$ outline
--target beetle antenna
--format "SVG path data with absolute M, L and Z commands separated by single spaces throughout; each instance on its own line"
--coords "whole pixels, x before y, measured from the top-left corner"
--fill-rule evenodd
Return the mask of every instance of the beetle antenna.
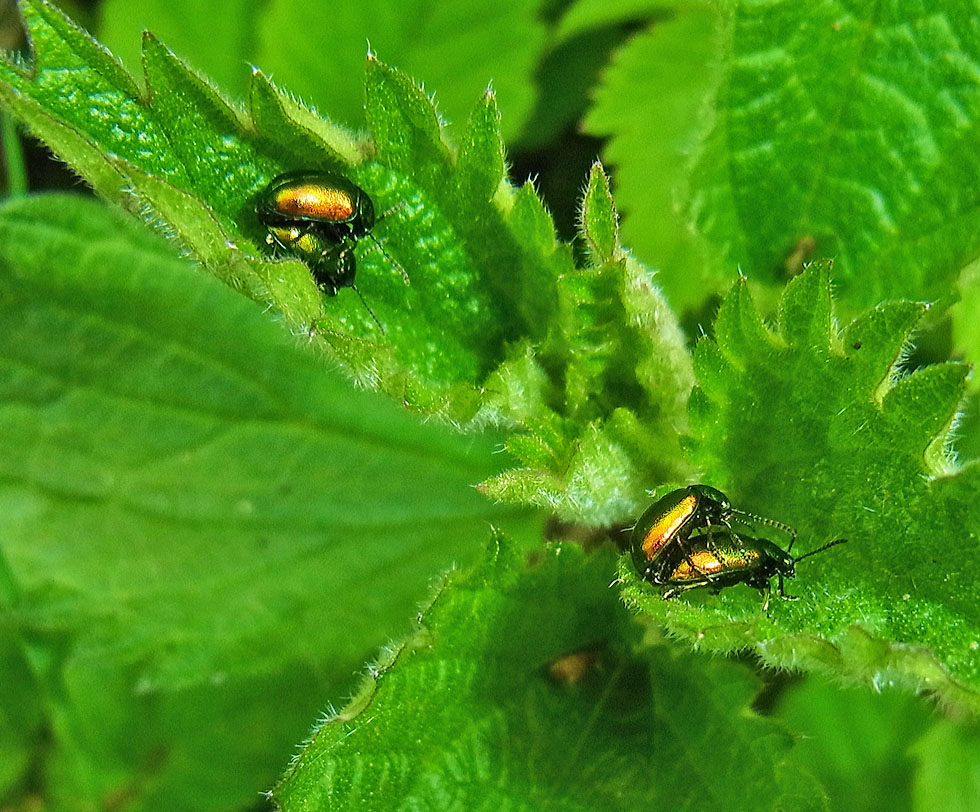
M 386 218 L 399 211 L 404 208 L 408 204 L 407 200 L 403 199 L 390 207 L 376 218 L 376 222 L 380 222 Z
M 752 522 L 757 522 L 780 530 L 786 533 L 790 536 L 790 542 L 787 549 L 787 553 L 791 550 L 797 535 L 797 531 L 790 526 L 781 522 L 756 514 L 733 509 L 731 514 L 748 519 Z
M 847 538 L 838 538 L 816 549 L 793 559 L 796 563 L 806 558 L 828 549 L 829 548 L 840 544 L 847 543 Z
M 404 267 L 385 250 L 380 240 L 368 231 L 368 235 L 376 247 L 401 275 L 405 284 L 408 286 L 412 285 L 410 279 Z
M 382 324 L 357 287 L 352 284 L 351 288 L 358 296 L 365 308 L 376 323 L 377 324 L 382 335 L 386 335 L 386 331 Z

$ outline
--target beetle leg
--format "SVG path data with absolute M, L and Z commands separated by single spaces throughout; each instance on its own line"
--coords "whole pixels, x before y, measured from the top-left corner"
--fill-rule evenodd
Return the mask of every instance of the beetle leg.
M 710 518 L 706 518 L 707 534 L 706 547 L 717 559 L 718 555 L 717 549 L 712 541 L 715 533 L 714 528 L 710 521 Z
M 684 543 L 684 541 L 678 538 L 677 543 L 684 554 L 684 557 L 691 569 L 698 573 L 703 577 L 710 579 L 711 578 L 710 574 L 705 571 L 693 561 L 687 548 Z M 713 549 L 712 552 L 714 554 Z
M 782 573 L 777 573 L 778 583 L 778 589 L 780 597 L 784 600 L 791 600 L 789 601 L 799 600 L 800 596 L 789 595 L 785 593 L 784 584 L 784 578 Z
M 664 600 L 669 600 L 678 595 L 691 589 L 702 587 L 707 585 L 701 581 L 692 583 L 676 585 L 665 591 L 662 596 Z
M 721 576 L 725 574 L 724 569 L 715 573 L 709 573 L 693 562 L 682 542 L 678 539 L 678 544 L 685 553 L 685 557 L 689 565 L 704 578 L 707 583 L 711 583 Z M 720 562 L 722 559 L 713 541 L 716 525 L 711 524 L 710 519 L 706 519 L 706 540 L 705 544 L 709 552 Z M 730 537 L 738 543 L 740 547 L 744 547 L 738 535 L 727 525 L 723 525 L 728 532 Z
M 335 243 L 332 243 L 330 248 L 321 251 L 319 257 L 322 262 L 329 257 L 333 257 L 335 256 L 339 258 L 345 255 L 350 251 L 350 247 L 345 242 L 339 242 Z
M 713 580 L 714 576 L 696 564 L 691 557 L 682 539 L 678 538 L 677 543 L 684 554 L 685 559 L 692 570 L 696 572 L 708 581 Z M 712 537 L 714 534 L 713 526 L 708 519 L 706 519 L 707 535 L 706 545 L 709 551 L 718 559 L 718 553 L 712 541 Z

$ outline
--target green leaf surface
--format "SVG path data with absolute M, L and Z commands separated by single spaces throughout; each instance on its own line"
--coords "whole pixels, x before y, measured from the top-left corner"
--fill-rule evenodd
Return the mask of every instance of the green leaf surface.
M 631 652 L 631 633 L 608 582 L 612 567 L 609 554 L 587 557 L 574 546 L 548 548 L 536 563 L 524 565 L 505 541 L 495 538 L 486 561 L 469 574 L 452 573 L 423 617 L 418 631 L 403 647 L 380 662 L 351 706 L 325 720 L 272 795 L 280 808 L 289 812 L 320 809 L 615 810 L 727 810 L 736 794 L 743 810 L 822 809 L 820 790 L 800 771 L 781 766 L 792 739 L 776 724 L 753 716 L 746 707 L 756 686 L 747 671 L 738 665 L 674 652 L 662 645 L 637 654 Z
M 623 521 L 639 509 L 651 484 L 685 478 L 689 472 L 678 441 L 686 426 L 686 402 L 693 381 L 688 353 L 675 318 L 647 271 L 623 250 L 618 238 L 618 214 L 603 167 L 594 164 L 582 203 L 580 228 L 590 267 L 565 272 L 557 279 L 558 319 L 542 350 L 526 348 L 499 368 L 489 384 L 496 397 L 509 404 L 520 403 L 529 433 L 512 436 L 507 447 L 527 467 L 505 472 L 483 487 L 494 498 L 550 508 L 564 519 L 595 527 Z M 560 370 L 559 381 L 547 382 L 543 370 Z M 535 218 L 529 195 L 523 218 Z
M 705 5 L 691 2 L 667 19 L 632 38 L 615 55 L 595 92 L 595 102 L 585 118 L 585 127 L 590 134 L 609 139 L 603 151 L 604 161 L 617 168 L 614 177 L 617 201 L 623 214 L 622 241 L 643 261 L 658 271 L 656 280 L 673 306 L 681 311 L 697 307 L 734 277 L 735 265 L 720 268 L 708 260 L 703 243 L 688 225 L 688 217 L 684 209 L 691 156 L 703 128 L 704 106 L 712 88 L 713 62 L 716 57 L 718 13 Z M 652 103 L 636 104 L 636 98 L 649 99 Z
M 595 527 L 621 522 L 638 512 L 653 484 L 689 477 L 690 467 L 681 452 L 679 437 L 686 427 L 686 401 L 693 381 L 688 353 L 672 312 L 644 269 L 608 240 L 604 245 L 620 258 L 596 267 L 567 273 L 558 280 L 559 319 L 551 340 L 535 358 L 532 351 L 502 366 L 489 384 L 506 403 L 520 402 L 533 415 L 524 422 L 529 434 L 517 434 L 508 441 L 508 448 L 526 467 L 505 472 L 483 486 L 494 498 L 550 508 L 563 518 Z M 546 386 L 541 369 L 562 369 L 561 388 Z M 611 227 L 616 218 L 611 199 L 598 195 L 607 205 L 601 221 Z M 604 238 L 614 239 L 608 229 Z
M 973 263 L 963 271 L 958 282 L 959 300 L 950 309 L 952 343 L 955 354 L 973 365 L 974 369 L 980 360 L 980 263 Z M 980 403 L 978 377 L 975 372 L 968 380 L 970 391 L 962 406 L 952 437 L 952 450 L 958 458 L 967 461 L 980 460 Z
M 508 228 L 509 188 L 496 194 L 503 179 L 500 121 L 492 96 L 485 97 L 462 134 L 463 151 L 459 168 L 429 97 L 408 77 L 370 58 L 368 64 L 365 107 L 375 143 L 355 142 L 348 132 L 320 119 L 256 70 L 250 95 L 251 119 L 225 99 L 152 36 L 144 37 L 145 95 L 109 54 L 45 0 L 25 0 L 22 7 L 35 51 L 31 68 L 0 62 L 0 97 L 104 196 L 122 203 L 158 225 L 215 274 L 259 302 L 281 312 L 294 330 L 311 333 L 317 346 L 338 356 L 358 379 L 423 408 L 447 410 L 458 421 L 470 420 L 478 408 L 475 385 L 504 359 L 508 342 L 545 333 L 555 298 L 540 286 L 551 287 L 558 269 L 552 255 L 569 262 L 567 252 L 544 255 L 525 248 L 533 243 Z M 368 192 L 378 213 L 377 238 L 386 244 L 383 251 L 366 238 L 358 249 L 358 287 L 364 302 L 347 292 L 333 298 L 320 296 L 307 269 L 297 261 L 272 258 L 254 208 L 265 185 L 284 169 L 322 168 L 344 174 Z M 393 261 L 406 268 L 411 284 L 407 288 Z
M 472 103 L 491 83 L 503 101 L 506 136 L 518 132 L 533 103 L 533 86 L 528 80 L 544 42 L 545 28 L 537 18 L 535 6 L 515 0 L 505 0 L 475 9 L 464 4 L 428 3 L 415 0 L 394 4 L 379 0 L 350 4 L 298 4 L 282 0 L 266 2 L 258 24 L 259 45 L 256 60 L 281 83 L 329 113 L 335 120 L 354 127 L 364 126 L 362 68 L 366 48 L 422 80 L 436 91 L 441 114 L 453 122 L 465 122 Z
M 474 109 L 465 132 L 465 139 L 460 147 L 457 163 L 461 190 L 477 199 L 491 200 L 505 177 L 505 157 L 500 128 L 500 116 L 494 93 L 487 91 Z
M 140 39 L 142 31 L 150 31 L 167 41 L 175 51 L 191 61 L 210 78 L 229 91 L 241 96 L 246 91 L 248 74 L 241 68 L 254 58 L 256 47 L 256 19 L 264 5 L 258 0 L 208 0 L 206 6 L 197 0 L 142 0 L 137 4 L 124 0 L 107 0 L 100 5 L 100 24 L 97 31 L 100 38 L 127 66 L 132 73 L 137 73 L 141 64 Z
M 927 732 L 911 749 L 919 764 L 912 795 L 914 812 L 969 812 L 978 808 L 980 804 L 980 732 L 975 723 L 969 726 L 937 725 Z
M 609 180 L 600 164 L 594 164 L 591 171 L 582 206 L 581 221 L 581 229 L 586 241 L 586 246 L 592 264 L 597 267 L 620 258 L 618 213 L 609 188 Z
M 45 2 L 25 2 L 23 7 L 35 52 L 35 64 L 30 72 L 10 65 L 0 69 L 7 84 L 0 83 L 0 95 L 104 196 L 128 205 L 158 223 L 221 278 L 263 303 L 273 303 L 297 329 L 320 323 L 324 329 L 370 333 L 375 328 L 365 307 L 353 297 L 339 299 L 340 312 L 326 313 L 306 268 L 296 261 L 275 262 L 263 256 L 262 238 L 254 212 L 255 196 L 282 167 L 278 132 L 255 138 L 244 118 L 151 36 L 144 39 L 148 99 L 102 48 Z M 305 136 L 306 159 L 299 165 L 316 166 L 359 155 L 349 135 L 324 123 L 313 127 L 304 108 L 274 90 L 262 74 L 255 74 L 253 100 L 263 121 L 292 122 L 281 130 L 287 154 L 295 154 L 298 134 Z M 366 271 L 359 280 L 381 318 L 387 318 L 391 295 L 377 295 Z M 419 365 L 429 365 L 416 348 L 432 348 L 431 336 L 412 331 L 404 343 Z M 450 357 L 459 372 L 473 370 L 473 359 L 429 351 L 428 357 Z M 350 366 L 361 366 L 363 377 L 372 373 L 347 344 Z M 386 268 L 381 281 L 402 290 L 402 282 Z M 324 341 L 336 350 L 346 348 L 341 338 L 329 333 Z M 74 100 L 81 94 L 91 101 L 80 107 Z M 387 206 L 384 197 L 375 197 L 376 204 Z
M 16 792 L 29 780 L 33 757 L 33 751 L 44 735 L 44 721 L 37 681 L 27 661 L 21 641 L 11 628 L 8 619 L 14 607 L 12 596 L 4 595 L 0 602 L 0 621 L 5 628 L 0 634 L 0 740 L 0 798 L 14 797 Z
M 815 775 L 828 792 L 831 809 L 853 812 L 875 812 L 884 808 L 898 812 L 909 812 L 913 809 L 912 790 L 916 777 L 916 762 L 909 748 L 934 726 L 954 726 L 953 722 L 941 718 L 922 699 L 893 691 L 879 693 L 866 688 L 843 688 L 821 679 L 809 677 L 789 689 L 778 705 L 778 718 L 794 730 L 798 738 L 789 760 Z
M 0 65 L 0 94 L 104 194 L 143 214 L 224 281 L 282 314 L 293 330 L 310 334 L 315 347 L 337 356 L 356 379 L 426 411 L 439 411 L 459 422 L 519 424 L 524 432 L 552 434 L 550 461 L 543 470 L 521 470 L 488 491 L 501 498 L 557 506 L 565 516 L 594 524 L 623 519 L 638 505 L 649 485 L 683 475 L 676 439 L 691 381 L 690 362 L 673 315 L 638 263 L 618 259 L 576 272 L 569 247 L 556 242 L 552 221 L 530 185 L 517 192 L 504 182 L 504 160 L 495 95 L 485 94 L 475 106 L 455 150 L 446 140 L 431 99 L 406 75 L 370 57 L 365 84 L 366 112 L 373 141 L 364 144 L 315 116 L 256 72 L 253 76 L 252 123 L 150 35 L 143 41 L 147 97 L 99 45 L 43 0 L 23 0 L 36 54 L 34 69 Z M 358 288 L 364 304 L 345 292 L 329 300 L 319 295 L 302 263 L 271 259 L 255 214 L 256 197 L 277 171 L 298 166 L 338 168 L 369 193 L 379 214 L 377 238 L 385 243 L 384 251 L 364 239 L 358 249 Z M 586 223 L 609 252 L 615 249 L 615 210 L 604 184 L 604 223 Z M 519 403 L 538 403 L 536 421 L 507 410 Z M 83 90 L 95 102 L 83 110 L 70 99 Z M 604 388 L 596 391 L 584 375 L 601 374 Z M 407 288 L 387 253 L 408 272 Z M 611 469 L 602 462 L 610 452 L 617 462 Z M 259 122 L 276 129 L 256 133 Z
M 980 241 L 980 186 L 963 180 L 980 172 L 980 32 L 975 25 L 976 7 L 972 0 L 951 0 L 925 5 L 898 0 L 853 6 L 832 2 L 802 3 L 783 1 L 738 3 L 725 12 L 721 52 L 721 80 L 711 108 L 710 130 L 701 149 L 690 189 L 691 213 L 721 270 L 740 266 L 754 277 L 774 283 L 797 271 L 806 254 L 835 258 L 835 276 L 844 308 L 853 313 L 887 299 L 906 298 L 950 302 L 951 286 L 960 268 L 976 257 Z
M 299 662 L 277 674 L 223 677 L 208 683 L 164 691 L 132 689 L 138 678 L 136 670 L 114 661 L 72 659 L 68 656 L 55 657 L 46 676 L 45 736 L 31 754 L 43 772 L 43 796 L 49 808 L 69 810 L 139 809 L 143 812 L 233 812 L 253 808 L 257 796 L 295 750 L 295 745 L 309 730 L 310 720 L 322 710 L 324 694 L 342 690 L 335 682 L 325 679 L 312 664 Z M 39 640 L 37 644 L 68 655 L 71 644 L 54 636 Z
M 268 147 L 288 156 L 299 164 L 305 161 L 311 161 L 310 156 L 317 156 L 310 165 L 342 173 L 347 165 L 358 163 L 362 157 L 360 147 L 346 130 L 331 124 L 274 83 L 258 70 L 253 70 L 250 92 L 250 108 L 253 122 L 260 140 L 268 143 Z
M 833 809 L 873 812 L 886 808 L 898 812 L 938 812 L 942 810 L 972 810 L 980 807 L 980 734 L 973 719 L 947 718 L 917 698 L 891 691 L 879 693 L 866 689 L 844 688 L 819 679 L 810 678 L 791 687 L 779 703 L 777 715 L 797 733 L 797 743 L 788 760 L 813 773 L 826 789 Z
M 258 247 L 246 239 L 233 240 L 250 196 L 255 194 L 275 171 L 274 160 L 251 145 L 244 118 L 153 38 L 145 37 L 148 98 L 104 48 L 47 2 L 29 0 L 21 5 L 34 51 L 31 67 L 0 61 L 0 99 L 101 195 L 142 213 L 207 263 L 209 268 L 264 303 L 279 274 L 276 264 L 260 259 Z M 292 323 L 308 323 L 320 313 L 319 301 L 313 297 L 293 311 L 285 301 L 280 306 Z M 173 220 L 161 219 L 177 207 L 185 216 Z M 176 190 L 161 200 L 160 189 L 169 186 Z M 311 292 L 308 274 L 298 283 Z M 226 246 L 216 260 L 215 243 Z M 211 220 L 211 228 L 201 229 L 200 223 Z M 178 207 L 169 198 L 177 196 L 182 200 Z
M 952 325 L 952 336 L 955 349 L 968 361 L 975 364 L 980 361 L 980 262 L 972 264 L 963 270 L 957 284 L 958 300 L 950 310 Z M 978 379 L 974 375 L 971 379 L 971 389 L 977 390 Z
M 493 439 L 453 436 L 365 393 L 354 392 L 251 303 L 169 256 L 165 244 L 92 203 L 51 196 L 9 204 L 0 217 L 0 311 L 3 455 L 0 536 L 10 570 L 23 596 L 19 624 L 37 630 L 71 630 L 78 659 L 110 657 L 140 663 L 141 686 L 178 685 L 229 673 L 268 672 L 295 660 L 317 662 L 333 677 L 343 680 L 353 664 L 395 628 L 392 619 L 408 615 L 432 574 L 472 553 L 489 520 L 507 520 L 470 487 L 494 471 Z
M 757 595 L 745 588 L 725 589 L 718 597 L 700 590 L 668 603 L 629 571 L 627 600 L 666 622 L 673 632 L 714 651 L 754 647 L 766 662 L 779 666 L 825 668 L 875 681 L 927 687 L 943 699 L 980 708 L 980 620 L 975 599 L 980 584 L 969 554 L 980 530 L 977 499 L 980 470 L 975 464 L 954 471 L 944 452 L 945 436 L 964 391 L 967 366 L 949 362 L 897 376 L 894 368 L 924 307 L 906 303 L 885 304 L 863 314 L 840 332 L 832 323 L 828 265 L 819 263 L 790 283 L 783 297 L 778 328 L 770 329 L 760 318 L 743 283 L 737 284 L 719 311 L 715 340 L 700 341 L 694 359 L 700 383 L 690 401 L 693 461 L 743 509 L 785 522 L 799 529 L 798 555 L 840 536 L 850 542 L 799 564 L 798 580 L 786 586 L 800 601 L 774 601 L 767 616 Z

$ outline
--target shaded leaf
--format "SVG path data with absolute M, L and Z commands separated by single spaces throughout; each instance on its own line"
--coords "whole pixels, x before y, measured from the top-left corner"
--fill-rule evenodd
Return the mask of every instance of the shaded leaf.
M 508 136 L 519 130 L 533 103 L 533 87 L 528 80 L 544 43 L 545 30 L 533 6 L 514 0 L 483 6 L 478 11 L 462 5 L 406 2 L 395 5 L 377 0 L 342 6 L 301 5 L 275 0 L 266 4 L 258 24 L 258 50 L 255 61 L 276 77 L 277 81 L 331 114 L 338 121 L 357 128 L 363 125 L 362 65 L 367 47 L 386 61 L 424 80 L 427 87 L 437 90 L 440 112 L 462 126 L 476 98 L 491 80 L 501 99 Z
M 704 126 L 704 104 L 714 85 L 718 15 L 709 4 L 685 3 L 670 19 L 662 20 L 628 41 L 615 55 L 595 92 L 596 100 L 585 120 L 587 132 L 609 139 L 602 154 L 606 163 L 616 167 L 615 182 L 616 198 L 623 216 L 621 241 L 658 273 L 656 279 L 673 306 L 680 311 L 699 306 L 735 276 L 735 265 L 719 267 L 705 255 L 706 248 L 688 226 L 689 218 L 684 209 L 691 156 Z M 636 104 L 637 98 L 652 100 L 646 104 Z
M 818 776 L 831 800 L 831 808 L 870 812 L 886 808 L 897 811 L 913 809 L 912 789 L 916 776 L 915 762 L 910 749 L 931 726 L 949 726 L 954 724 L 940 717 L 920 699 L 893 691 L 880 693 L 864 688 L 842 688 L 821 679 L 811 677 L 789 689 L 778 705 L 778 716 L 797 732 L 797 744 L 790 755 L 790 761 Z
M 98 37 L 135 73 L 139 69 L 141 57 L 139 43 L 141 32 L 148 30 L 165 40 L 176 51 L 190 60 L 219 85 L 240 95 L 247 89 L 247 75 L 241 67 L 254 59 L 257 35 L 256 28 L 263 3 L 252 0 L 213 0 L 205 7 L 195 0 L 142 0 L 138 5 L 122 0 L 106 0 L 99 8 Z
M 487 559 L 470 574 L 450 574 L 413 638 L 379 663 L 350 706 L 325 720 L 272 795 L 282 810 L 425 808 L 562 810 L 727 809 L 736 791 L 744 809 L 821 809 L 820 792 L 800 772 L 780 766 L 791 740 L 777 725 L 752 716 L 745 707 L 753 692 L 753 679 L 739 666 L 680 655 L 659 646 L 640 655 L 630 653 L 629 634 L 613 592 L 606 587 L 612 564 L 608 555 L 586 558 L 577 547 L 552 547 L 533 566 L 523 566 L 504 539 L 493 539 Z M 711 750 L 710 766 L 689 755 Z
M 923 736 L 911 749 L 919 764 L 912 795 L 914 812 L 938 812 L 942 810 L 952 812 L 966 812 L 976 808 L 980 800 L 980 733 L 975 724 L 971 726 L 936 725 Z
M 295 660 L 319 660 L 338 679 L 391 629 L 392 618 L 408 614 L 431 574 L 463 557 L 496 511 L 470 488 L 491 473 L 493 441 L 450 435 L 349 386 L 305 353 L 255 306 L 166 255 L 165 246 L 91 203 L 53 197 L 10 204 L 0 218 L 0 295 L 3 299 L 2 404 L 5 492 L 0 539 L 23 598 L 20 624 L 36 629 L 72 629 L 77 636 L 74 656 L 140 661 L 143 685 L 180 685 L 221 674 L 276 670 Z

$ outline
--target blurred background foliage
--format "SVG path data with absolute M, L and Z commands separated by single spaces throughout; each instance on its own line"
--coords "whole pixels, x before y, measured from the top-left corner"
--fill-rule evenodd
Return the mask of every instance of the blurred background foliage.
M 704 123 L 698 116 L 709 85 L 714 56 L 709 17 L 694 3 L 665 4 L 640 0 L 559 0 L 444 3 L 373 0 L 345 4 L 289 2 L 282 0 L 67 0 L 58 4 L 139 74 L 141 30 L 148 29 L 235 99 L 245 92 L 252 64 L 332 120 L 356 130 L 363 127 L 363 62 L 367 48 L 424 83 L 454 135 L 488 83 L 497 93 L 513 183 L 533 178 L 564 239 L 575 240 L 580 195 L 590 166 L 599 156 L 609 171 L 623 220 L 622 240 L 649 266 L 657 268 L 673 256 L 682 270 L 700 266 L 699 247 L 684 237 L 681 212 L 669 193 L 679 182 Z M 798 738 L 792 757 L 824 784 L 833 810 L 975 810 L 980 808 L 980 734 L 972 720 L 946 718 L 918 698 L 886 691 L 885 695 L 782 674 L 764 674 L 765 684 L 755 703 L 756 711 L 783 719 Z M 270 785 L 326 702 L 319 674 L 296 674 L 262 687 L 270 695 L 291 699 L 248 718 L 250 738 L 267 744 L 233 764 L 209 761 L 211 748 L 223 747 L 218 731 L 202 736 L 194 713 L 235 716 L 236 695 L 213 686 L 198 688 L 178 706 L 154 710 L 184 741 L 188 769 L 225 769 L 226 797 L 171 797 L 174 809 L 265 808 L 266 803 L 248 800 Z M 6 169 L 2 178 L 5 194 L 84 188 L 42 145 L 21 136 L 6 118 L 2 133 Z M 700 275 L 664 273 L 659 280 L 692 337 L 709 328 L 719 295 L 735 276 L 715 277 L 709 269 Z M 954 356 L 954 346 L 970 345 L 969 320 L 964 318 L 954 341 L 953 319 L 940 315 L 919 338 L 910 368 Z M 91 673 L 66 677 L 62 697 L 125 694 L 125 677 L 109 673 L 102 682 Z M 23 51 L 26 47 L 14 0 L 0 0 L 0 48 Z M 32 759 L 19 742 L 0 739 L 0 786 Z M 977 457 L 978 409 L 971 399 L 957 437 L 962 457 Z M 159 797 L 143 807 L 144 787 L 130 786 L 127 795 L 106 802 L 105 809 L 166 808 Z M 681 31 L 668 41 L 657 41 L 658 24 L 689 9 Z M 94 751 L 111 763 L 130 743 L 105 740 Z M 6 806 L 0 789 L 0 810 L 43 809 L 39 799 Z M 100 720 L 88 718 L 78 737 L 99 739 Z M 78 754 L 64 754 L 64 771 L 85 773 Z M 644 123 L 643 100 L 655 97 L 659 104 Z M 962 284 L 968 306 L 975 273 Z M 330 683 L 331 696 L 339 700 L 345 687 Z M 669 62 L 676 68 L 667 78 L 658 66 Z M 119 758 L 121 775 L 130 766 Z M 46 777 L 34 774 L 38 788 Z M 646 86 L 635 85 L 642 72 Z

